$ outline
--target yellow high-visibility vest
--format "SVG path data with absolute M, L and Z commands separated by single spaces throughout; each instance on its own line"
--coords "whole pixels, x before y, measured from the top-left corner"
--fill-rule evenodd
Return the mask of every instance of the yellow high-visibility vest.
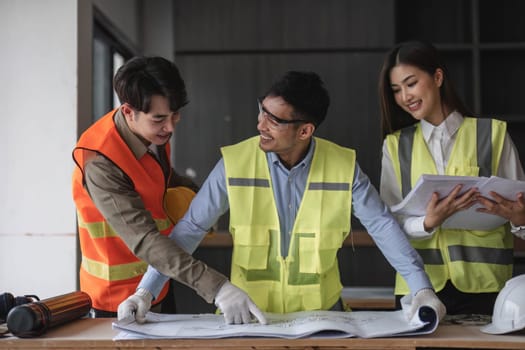
M 317 138 L 313 158 L 304 193 L 291 234 L 290 249 L 286 259 L 281 256 L 280 237 L 280 227 L 266 155 L 259 147 L 259 137 L 254 137 L 237 144 L 222 148 L 230 207 L 230 229 L 234 243 L 232 260 L 231 281 L 246 292 L 262 311 L 284 313 L 306 310 L 329 309 L 339 300 L 342 287 L 340 280 L 337 258 L 337 252 L 350 231 L 352 187 L 355 163 L 355 152 L 325 140 Z
M 420 240 L 411 240 L 411 243 L 421 256 L 425 264 L 425 269 L 436 291 L 441 291 L 449 279 L 459 291 L 470 293 L 498 292 L 512 275 L 513 249 L 513 238 L 506 224 L 493 230 L 487 231 L 437 228 L 431 238 Z M 466 117 L 460 127 L 445 171 L 445 175 L 480 176 L 489 176 L 497 173 L 506 132 L 506 123 L 493 119 L 479 119 Z M 435 164 L 422 135 L 421 125 L 418 123 L 387 136 L 386 142 L 393 164 L 395 173 L 404 198 L 422 174 L 437 174 Z M 396 274 L 395 294 L 404 295 L 409 293 L 409 289 L 402 276 Z

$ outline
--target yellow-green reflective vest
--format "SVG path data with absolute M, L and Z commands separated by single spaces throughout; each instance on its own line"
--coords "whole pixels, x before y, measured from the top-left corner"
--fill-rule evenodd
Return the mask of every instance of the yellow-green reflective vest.
M 355 160 L 355 152 L 319 138 L 315 139 L 316 145 L 304 193 L 291 234 L 289 253 L 285 259 L 281 256 L 280 237 L 280 227 L 266 155 L 259 147 L 259 137 L 254 137 L 237 144 L 222 148 L 230 207 L 230 231 L 233 237 L 233 250 L 231 276 L 232 283 L 245 290 L 262 311 L 283 313 L 307 310 L 329 309 L 338 301 L 342 287 L 337 260 L 337 252 L 350 231 L 351 199 Z
M 436 291 L 441 291 L 449 278 L 458 290 L 468 293 L 498 292 L 512 275 L 513 249 L 513 238 L 506 224 L 493 230 L 487 231 L 437 228 L 431 238 L 410 241 L 424 260 L 426 270 Z M 445 171 L 445 175 L 480 176 L 490 176 L 497 173 L 507 127 L 504 122 L 492 119 L 479 119 L 466 117 L 460 127 Z M 387 136 L 386 141 L 398 182 L 404 198 L 422 174 L 437 174 L 436 166 L 423 138 L 420 122 L 413 126 L 405 128 Z M 409 289 L 401 275 L 397 274 L 396 279 L 395 294 L 402 295 L 409 293 Z

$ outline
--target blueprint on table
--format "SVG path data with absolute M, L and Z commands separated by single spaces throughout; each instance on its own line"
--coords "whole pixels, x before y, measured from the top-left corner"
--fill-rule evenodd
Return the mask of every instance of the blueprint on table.
M 431 333 L 436 329 L 438 324 L 435 311 L 428 307 L 424 307 L 419 310 L 420 317 L 415 317 L 408 323 L 402 310 L 394 311 L 358 311 L 350 312 L 328 311 L 307 311 L 284 314 L 264 313 L 268 321 L 267 326 L 254 322 L 249 324 L 235 325 L 225 324 L 223 316 L 218 314 L 165 314 L 147 313 L 147 323 L 141 324 L 134 322 L 126 324 L 113 323 L 113 328 L 123 331 L 114 339 L 158 338 L 195 338 L 206 339 L 236 337 L 273 337 L 293 339 L 307 337 L 328 337 L 335 338 L 356 337 L 369 338 L 414 335 Z

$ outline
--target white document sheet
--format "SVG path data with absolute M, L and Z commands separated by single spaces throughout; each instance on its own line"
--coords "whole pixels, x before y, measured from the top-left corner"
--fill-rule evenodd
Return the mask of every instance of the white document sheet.
M 400 336 L 432 333 L 436 329 L 438 324 L 435 311 L 428 307 L 422 307 L 419 313 L 420 317 L 414 317 L 409 323 L 405 317 L 402 310 L 394 311 L 359 311 L 349 312 L 327 311 L 307 311 L 285 314 L 279 314 L 265 313 L 269 324 L 265 325 L 256 322 L 242 325 L 231 325 L 225 324 L 223 315 L 214 314 L 165 314 L 147 313 L 147 323 L 141 324 L 134 322 L 126 324 L 113 323 L 113 328 L 122 330 L 115 339 L 170 338 L 197 338 L 201 339 L 239 337 L 272 337 L 292 339 L 307 337 L 319 337 L 338 338 L 359 337 L 366 338 Z
M 398 204 L 391 207 L 392 213 L 397 214 L 417 216 L 424 216 L 426 212 L 426 208 L 431 198 L 433 192 L 437 192 L 440 198 L 447 196 L 457 184 L 463 184 L 461 194 L 473 187 L 477 187 L 482 196 L 492 199 L 488 191 L 494 191 L 506 198 L 514 201 L 518 192 L 525 192 L 525 182 L 501 178 L 496 176 L 486 177 L 432 175 L 424 174 L 418 180 L 416 184 L 408 195 Z M 487 230 L 493 229 L 505 223 L 507 220 L 499 216 L 477 212 L 476 209 L 482 206 L 479 204 L 475 204 L 469 209 L 458 212 L 450 217 L 443 223 L 442 227 L 456 229 Z

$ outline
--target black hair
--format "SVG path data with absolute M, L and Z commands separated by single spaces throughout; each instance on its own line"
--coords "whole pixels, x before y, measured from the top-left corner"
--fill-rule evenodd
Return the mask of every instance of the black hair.
M 151 97 L 154 95 L 160 95 L 165 97 L 169 100 L 170 110 L 176 111 L 188 103 L 185 85 L 177 67 L 173 62 L 161 57 L 134 57 L 120 67 L 114 77 L 113 82 L 115 91 L 121 103 L 127 103 L 139 111 L 148 113 L 151 107 Z
M 298 114 L 300 119 L 304 119 L 310 121 L 317 127 L 322 123 L 326 116 L 330 100 L 329 95 L 322 80 L 316 73 L 312 72 L 289 71 L 272 85 L 264 96 L 271 96 L 280 97 L 293 107 L 295 113 Z
M 394 131 L 411 125 L 417 122 L 410 114 L 402 109 L 395 101 L 390 80 L 390 71 L 397 65 L 404 64 L 413 66 L 433 76 L 438 68 L 443 71 L 443 82 L 440 88 L 440 92 L 442 105 L 446 107 L 451 111 L 456 110 L 464 115 L 470 115 L 471 113 L 461 100 L 458 95 L 450 79 L 448 71 L 437 50 L 434 46 L 429 43 L 418 41 L 406 41 L 398 44 L 388 52 L 384 60 L 379 79 L 379 90 L 381 114 L 381 126 L 383 136 Z

